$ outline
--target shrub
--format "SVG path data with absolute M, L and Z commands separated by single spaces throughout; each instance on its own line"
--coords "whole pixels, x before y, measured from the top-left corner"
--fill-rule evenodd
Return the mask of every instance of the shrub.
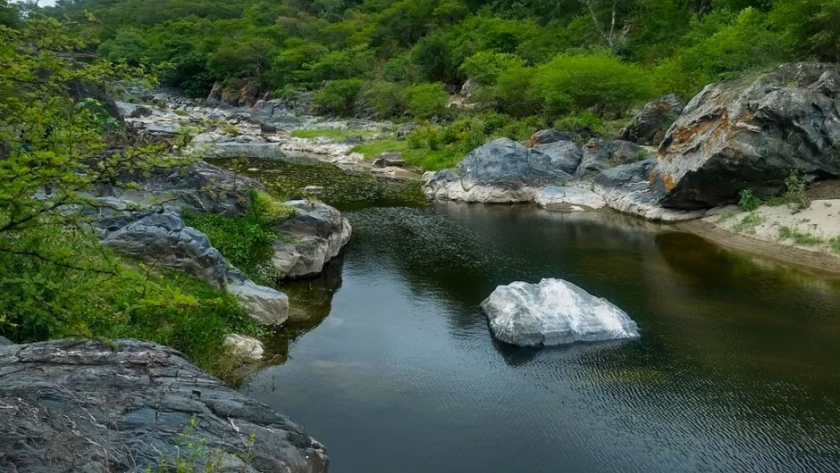
M 582 136 L 597 136 L 603 134 L 605 130 L 605 126 L 603 120 L 596 115 L 590 112 L 583 112 L 576 115 L 572 115 L 561 118 L 555 121 L 553 127 L 559 130 L 565 130 L 572 131 Z
M 753 212 L 760 206 L 761 202 L 757 197 L 755 197 L 752 191 L 748 189 L 745 189 L 739 192 L 739 199 L 738 206 L 743 210 L 749 212 Z
M 316 104 L 321 111 L 342 116 L 351 116 L 353 112 L 353 106 L 362 88 L 364 81 L 360 79 L 346 79 L 344 80 L 339 80 L 328 83 L 321 91 L 316 94 L 314 99 Z
M 388 82 L 381 81 L 372 83 L 362 94 L 364 101 L 373 108 L 380 117 L 385 118 L 400 116 L 406 111 L 407 107 L 405 94 L 403 93 L 404 86 L 393 82 Z
M 539 67 L 534 75 L 531 86 L 531 94 L 541 100 L 546 113 L 556 116 L 572 112 L 581 112 L 591 109 L 600 114 L 608 113 L 623 114 L 633 103 L 653 97 L 657 92 L 652 86 L 652 75 L 638 66 L 624 63 L 613 55 L 606 53 L 583 55 L 557 55 L 548 63 Z
M 423 119 L 428 119 L 446 114 L 449 96 L 439 83 L 421 84 L 410 87 L 405 91 L 405 95 L 407 103 L 407 110 L 413 117 Z
M 524 66 L 524 61 L 516 55 L 510 54 L 498 53 L 491 51 L 481 51 L 467 58 L 461 66 L 460 71 L 477 84 L 490 86 L 495 85 L 499 75 L 515 67 L 520 67 Z
M 536 72 L 535 68 L 520 66 L 515 66 L 500 74 L 497 78 L 495 90 L 495 97 L 499 103 L 501 110 L 510 115 L 518 118 L 539 114 L 542 110 L 541 100 L 531 94 L 531 82 Z

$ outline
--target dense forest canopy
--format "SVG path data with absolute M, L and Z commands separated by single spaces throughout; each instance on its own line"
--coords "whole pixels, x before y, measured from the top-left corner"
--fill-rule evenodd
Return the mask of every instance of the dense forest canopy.
M 40 8 L 28 15 L 43 14 L 79 24 L 78 31 L 107 59 L 132 65 L 168 65 L 161 80 L 194 96 L 204 96 L 217 80 L 234 86 L 243 81 L 257 81 L 262 89 L 280 94 L 296 90 L 319 90 L 327 112 L 348 113 L 346 105 L 361 96 L 382 115 L 412 114 L 411 103 L 440 103 L 443 91 L 455 92 L 469 78 L 474 86 L 474 99 L 482 108 L 516 117 L 537 115 L 552 118 L 584 112 L 621 114 L 628 106 L 664 93 L 676 93 L 687 99 L 707 83 L 793 60 L 837 61 L 840 50 L 840 0 L 236 0 L 57 0 L 55 7 Z M 0 22 L 9 22 L 7 11 L 9 7 L 0 5 Z

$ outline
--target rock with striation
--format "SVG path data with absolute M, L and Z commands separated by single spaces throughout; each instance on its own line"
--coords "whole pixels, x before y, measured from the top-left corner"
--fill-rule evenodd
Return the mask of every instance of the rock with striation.
M 286 417 L 226 386 L 193 365 L 179 352 L 154 344 L 130 340 L 122 340 L 111 343 L 88 341 L 59 341 L 0 347 L 0 436 L 5 440 L 0 443 L 0 471 L 24 473 L 91 473 L 159 471 L 162 462 L 166 471 L 173 471 L 179 452 L 182 459 L 196 457 L 195 471 L 205 471 L 206 463 L 217 457 L 211 452 L 224 451 L 216 471 L 220 473 L 327 473 L 329 461 L 324 447 Z M 184 443 L 194 444 L 192 453 Z M 185 434 L 187 442 L 178 442 Z
M 534 201 L 539 206 L 548 210 L 567 212 L 593 210 L 605 207 L 606 204 L 603 198 L 585 186 L 577 185 L 569 186 L 549 186 L 541 189 L 536 193 Z
M 652 190 L 650 183 L 651 174 L 656 162 L 653 158 L 631 164 L 622 165 L 606 170 L 596 177 L 593 188 L 594 192 L 601 196 L 609 207 L 623 213 L 639 216 L 652 221 L 681 221 L 699 218 L 705 215 L 705 210 L 686 211 L 666 208 L 659 203 L 659 195 Z
M 760 197 L 767 197 L 784 190 L 784 180 L 794 171 L 808 178 L 840 178 L 840 154 L 837 149 L 840 137 L 840 65 L 815 63 L 784 64 L 771 73 L 706 86 L 685 108 L 682 115 L 669 130 L 660 148 L 654 176 L 654 186 L 664 206 L 683 209 L 707 208 L 735 201 L 740 190 L 750 189 Z
M 535 150 L 529 150 L 522 145 L 506 138 L 501 138 L 484 145 L 474 150 L 453 169 L 442 170 L 436 173 L 427 173 L 423 176 L 425 193 L 428 198 L 455 200 L 470 202 L 501 203 L 531 202 L 539 188 L 572 180 L 572 176 L 563 170 L 564 156 L 546 154 Z
M 506 286 L 500 286 L 480 304 L 488 318 L 490 327 L 495 337 L 502 342 L 520 346 L 550 346 L 580 342 L 591 342 L 639 337 L 637 325 L 626 313 L 603 298 L 597 298 L 574 284 L 558 279 L 544 279 L 538 284 L 515 282 Z
M 670 94 L 650 102 L 642 109 L 626 127 L 619 132 L 617 139 L 636 143 L 642 145 L 649 145 L 658 146 L 664 138 L 666 130 L 680 115 L 686 104 L 678 96 Z
M 337 209 L 322 203 L 313 203 L 303 200 L 285 202 L 285 205 L 296 209 L 296 215 L 280 224 L 277 231 L 286 238 L 274 243 L 273 265 L 287 278 L 295 278 L 311 276 L 320 273 L 327 262 L 338 255 L 341 250 L 349 241 L 352 229 L 348 221 Z
M 533 155 L 538 153 L 547 156 L 551 166 L 555 166 L 567 174 L 572 175 L 577 171 L 583 157 L 580 147 L 572 141 L 558 140 L 550 143 L 538 144 L 533 147 L 529 152 Z
M 581 162 L 575 173 L 579 177 L 585 178 L 598 175 L 605 170 L 618 165 L 631 163 L 637 161 L 641 158 L 646 158 L 647 154 L 641 146 L 631 142 L 619 140 L 602 140 L 593 138 L 583 147 L 583 157 Z

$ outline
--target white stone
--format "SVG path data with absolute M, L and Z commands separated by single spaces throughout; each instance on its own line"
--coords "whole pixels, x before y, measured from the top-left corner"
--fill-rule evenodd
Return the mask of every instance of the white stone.
M 591 342 L 617 339 L 638 338 L 639 334 L 636 323 L 621 309 L 604 299 L 595 297 L 572 283 L 558 279 L 544 279 L 538 284 L 515 282 L 506 286 L 500 286 L 480 304 L 488 318 L 491 330 L 498 340 L 518 346 L 548 346 L 582 342 Z
M 247 359 L 253 361 L 259 361 L 263 359 L 264 353 L 264 347 L 261 341 L 254 338 L 235 334 L 229 334 L 225 339 L 224 344 L 232 349 L 234 356 Z

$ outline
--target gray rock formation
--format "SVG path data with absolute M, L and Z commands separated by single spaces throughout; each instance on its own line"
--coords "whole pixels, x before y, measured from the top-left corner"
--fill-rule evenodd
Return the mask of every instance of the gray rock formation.
M 218 250 L 212 246 L 206 235 L 191 227 L 186 226 L 180 216 L 171 212 L 147 213 L 136 216 L 136 220 L 114 230 L 103 229 L 101 236 L 103 244 L 124 254 L 139 258 L 151 265 L 175 269 L 191 274 L 219 289 L 225 288 L 239 299 L 256 322 L 265 325 L 280 325 L 288 319 L 289 303 L 287 296 L 279 291 L 254 284 L 239 271 L 232 267 Z M 102 225 L 110 225 L 115 219 L 105 219 Z
M 205 452 L 197 455 L 196 471 L 204 471 L 203 463 L 218 458 L 221 451 L 220 473 L 327 473 L 329 462 L 324 447 L 286 417 L 224 385 L 188 362 L 179 352 L 158 345 L 124 339 L 111 344 L 89 341 L 60 341 L 0 347 L 0 437 L 0 472 L 72 473 L 145 472 L 148 467 L 157 472 L 161 461 L 171 467 L 179 453 L 178 438 L 185 436 L 195 447 L 180 446 L 180 457 L 186 461 L 205 443 Z
M 617 136 L 618 140 L 630 141 L 642 145 L 649 145 L 658 146 L 664 138 L 666 130 L 681 114 L 685 104 L 680 98 L 675 95 L 671 94 L 649 102 Z
M 143 105 L 135 104 L 127 102 L 117 101 L 115 103 L 119 114 L 121 118 L 138 118 L 152 115 L 153 111 L 149 108 Z
M 641 146 L 627 141 L 617 140 L 610 140 L 592 139 L 583 147 L 583 157 L 579 167 L 575 172 L 578 177 L 589 177 L 594 176 L 613 166 L 631 163 L 647 157 L 647 154 Z
M 180 211 L 186 207 L 199 212 L 208 212 L 231 216 L 243 215 L 250 205 L 250 190 L 263 188 L 262 184 L 257 181 L 211 165 L 202 161 L 191 167 L 179 167 L 153 172 L 151 176 L 124 176 L 120 179 L 125 183 L 132 182 L 140 183 L 140 187 L 136 189 L 127 189 L 122 186 L 101 186 L 96 195 L 100 197 L 110 197 L 146 205 L 158 201 L 162 207 L 168 210 Z
M 0 336 L 0 347 L 8 346 L 13 344 L 10 340 L 4 337 Z
M 537 189 L 549 185 L 556 185 L 574 179 L 570 174 L 562 170 L 562 164 L 566 159 L 533 150 L 529 150 L 522 145 L 506 138 L 501 138 L 475 149 L 457 165 L 457 171 L 450 169 L 424 175 L 424 192 L 429 198 L 491 203 L 529 202 L 533 200 Z
M 481 304 L 495 338 L 506 343 L 521 346 L 549 346 L 581 342 L 589 342 L 640 337 L 637 326 L 624 311 L 604 299 L 595 297 L 574 284 L 558 279 L 544 279 L 538 284 L 515 282 L 506 286 L 499 286 Z
M 554 129 L 546 129 L 535 132 L 528 141 L 527 147 L 531 148 L 537 145 L 553 143 L 559 141 L 573 141 L 576 137 L 573 132 L 565 131 L 561 131 Z
M 537 144 L 529 151 L 533 154 L 539 153 L 548 156 L 551 165 L 570 175 L 575 174 L 583 158 L 583 155 L 579 146 L 575 143 L 571 141 L 558 140 L 549 143 Z
M 285 205 L 298 209 L 296 215 L 280 224 L 278 232 L 289 240 L 275 242 L 273 261 L 275 267 L 288 278 L 295 278 L 311 276 L 320 273 L 327 262 L 338 255 L 341 250 L 349 241 L 351 234 L 351 227 L 347 219 L 342 217 L 340 211 L 322 203 L 311 203 L 305 200 L 285 202 Z
M 241 157 L 264 159 L 277 159 L 284 158 L 287 154 L 282 150 L 279 142 L 266 142 L 255 141 L 251 142 L 227 142 L 205 143 L 201 145 L 197 148 L 204 159 L 233 158 L 243 158 Z
M 593 210 L 605 207 L 606 204 L 603 198 L 587 187 L 579 184 L 568 186 L 548 186 L 537 191 L 534 201 L 537 205 L 548 210 L 566 212 Z
M 373 166 L 378 168 L 393 167 L 404 167 L 406 164 L 405 160 L 402 154 L 397 152 L 384 152 L 373 162 Z
M 750 189 L 761 197 L 770 196 L 784 189 L 784 180 L 793 172 L 799 172 L 809 178 L 840 177 L 840 154 L 836 145 L 840 140 L 840 101 L 840 66 L 831 64 L 799 63 L 782 65 L 771 73 L 707 86 L 685 108 L 682 115 L 669 130 L 661 146 L 655 171 L 655 189 L 663 197 L 662 204 L 668 207 L 687 209 L 707 208 L 735 201 L 740 190 Z
M 705 210 L 695 211 L 684 211 L 664 208 L 659 203 L 659 195 L 652 191 L 650 183 L 651 174 L 656 162 L 653 158 L 635 163 L 619 166 L 606 170 L 595 178 L 593 190 L 603 198 L 608 207 L 623 213 L 639 216 L 654 221 L 677 221 L 688 220 L 701 217 L 705 214 Z

